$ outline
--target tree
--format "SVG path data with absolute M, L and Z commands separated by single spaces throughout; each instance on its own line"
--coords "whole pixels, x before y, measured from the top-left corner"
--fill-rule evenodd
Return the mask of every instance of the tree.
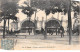
M 2 10 L 1 16 L 3 17 L 4 21 L 4 27 L 3 34 L 3 38 L 5 38 L 5 29 L 6 23 L 6 19 L 8 19 L 8 31 L 9 29 L 9 19 L 12 19 L 16 17 L 12 17 L 16 15 L 17 12 L 18 14 L 18 10 L 17 6 L 18 6 L 16 2 L 6 2 L 6 3 L 1 5 L 1 12 Z
M 29 32 L 30 28 L 30 21 L 31 17 L 35 10 L 31 7 L 25 2 L 24 2 L 27 6 L 28 7 L 23 7 L 23 8 L 22 12 L 28 16 L 29 20 L 29 29 L 28 30 L 30 36 L 30 30 Z
M 76 14 L 77 15 L 79 15 L 79 1 L 72 1 L 72 6 L 71 4 L 72 8 L 72 11 L 74 11 L 74 17 L 77 18 Z
M 21 11 L 29 17 L 31 17 L 34 12 L 34 10 L 30 7 L 23 7 L 25 8 Z
M 68 12 L 68 6 L 69 4 L 68 3 L 69 1 L 68 0 L 66 1 L 66 0 L 31 0 L 31 7 L 34 7 L 42 10 L 45 10 L 46 18 L 47 18 L 47 15 L 49 15 L 51 13 L 53 14 L 58 12 L 59 13 L 59 12 L 64 12 L 66 14 Z M 48 28 L 47 27 L 45 29 Z M 46 19 L 46 20 L 48 20 Z M 47 26 L 47 25 L 46 25 Z
M 64 14 L 68 13 L 68 22 L 69 34 L 69 43 L 71 43 L 71 34 L 72 30 L 71 27 L 72 29 L 71 20 L 71 0 L 31 0 L 31 6 L 34 7 L 41 9 L 41 10 L 49 9 L 51 10 L 52 8 L 52 11 L 53 15 L 56 11 L 59 12 L 64 12 Z M 49 14 L 49 11 L 47 10 L 46 15 L 48 11 Z M 57 10 L 54 9 L 55 7 L 56 9 Z M 46 5 L 46 3 L 47 3 L 47 4 Z

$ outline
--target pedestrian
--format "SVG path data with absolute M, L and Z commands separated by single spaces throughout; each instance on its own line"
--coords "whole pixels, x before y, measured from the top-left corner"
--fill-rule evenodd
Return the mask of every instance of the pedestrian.
M 60 26 L 60 29 L 61 37 L 64 37 L 64 30 L 63 26 Z
M 41 33 L 44 34 L 44 30 L 45 29 L 41 28 Z

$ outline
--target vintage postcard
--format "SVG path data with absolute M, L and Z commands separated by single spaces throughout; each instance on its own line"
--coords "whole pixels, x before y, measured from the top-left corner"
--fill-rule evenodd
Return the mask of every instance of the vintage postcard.
M 80 21 L 80 1 L 70 0 L 0 0 L 0 49 L 7 50 L 80 50 Z

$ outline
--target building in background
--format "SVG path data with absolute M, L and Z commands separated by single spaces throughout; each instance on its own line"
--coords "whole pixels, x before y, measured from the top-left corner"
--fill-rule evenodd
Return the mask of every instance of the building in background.
M 13 28 L 15 30 L 19 29 L 19 30 L 22 30 L 22 33 L 24 31 L 24 33 L 26 33 L 28 28 L 27 27 L 28 27 L 28 24 L 27 23 L 29 22 L 27 21 L 28 19 L 27 19 L 27 16 L 22 13 L 20 9 L 19 13 L 17 15 L 20 20 L 18 23 L 17 22 L 15 23 L 15 22 L 13 22 L 11 23 L 11 28 Z M 60 20 L 58 21 L 59 25 L 62 24 L 62 26 L 64 27 L 64 30 L 67 30 L 67 25 L 68 25 L 68 16 L 67 16 L 68 14 L 65 15 L 61 14 L 60 12 L 58 17 L 58 13 L 55 13 L 55 14 L 51 14 L 47 16 L 47 19 L 49 21 L 49 19 L 53 19 L 53 21 Z M 40 31 L 41 27 L 43 27 L 45 29 L 45 21 L 46 21 L 46 15 L 45 15 L 45 11 L 42 11 L 41 10 L 39 12 L 37 12 L 37 14 L 36 14 L 36 19 L 38 19 L 38 20 L 36 20 L 38 22 L 36 23 L 37 24 L 36 27 L 37 27 L 37 29 L 39 29 Z M 32 26 L 31 28 L 33 29 L 31 31 L 33 31 L 34 30 L 34 26 L 33 23 L 35 24 L 34 22 L 35 21 L 34 18 L 35 18 L 35 14 L 33 14 L 33 16 L 31 16 L 31 20 L 33 20 L 33 21 L 31 21 L 31 23 L 30 23 Z M 6 1 L 8 1 L 8 2 L 18 2 L 19 0 L 0 0 L 1 1 L 1 4 L 5 4 L 6 3 Z M 74 18 L 74 12 L 71 12 L 71 14 L 72 15 L 71 18 L 72 18 L 72 26 L 74 25 L 74 21 L 76 21 L 73 19 Z M 25 0 L 29 5 L 32 6 L 30 5 L 30 0 Z M 62 23 L 59 22 L 60 21 L 62 20 Z M 63 17 L 63 20 L 61 19 Z M 44 18 L 43 20 L 42 18 Z M 48 22 L 51 23 L 51 22 Z M 21 25 L 24 24 L 24 25 Z M 21 5 L 19 4 L 19 5 Z M 60 18 L 58 19 L 58 18 Z M 72 28 L 74 28 L 72 27 Z M 25 29 L 23 30 L 23 29 Z M 52 17 L 53 16 L 53 17 Z M 37 18 L 38 17 L 38 18 Z M 54 19 L 53 18 L 54 18 Z M 26 20 L 25 20 L 26 19 Z M 54 26 L 54 25 L 53 25 Z

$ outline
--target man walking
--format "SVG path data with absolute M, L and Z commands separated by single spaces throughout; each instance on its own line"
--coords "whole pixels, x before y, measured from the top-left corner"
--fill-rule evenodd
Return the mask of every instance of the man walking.
M 61 37 L 64 37 L 64 29 L 62 25 L 60 28 Z

